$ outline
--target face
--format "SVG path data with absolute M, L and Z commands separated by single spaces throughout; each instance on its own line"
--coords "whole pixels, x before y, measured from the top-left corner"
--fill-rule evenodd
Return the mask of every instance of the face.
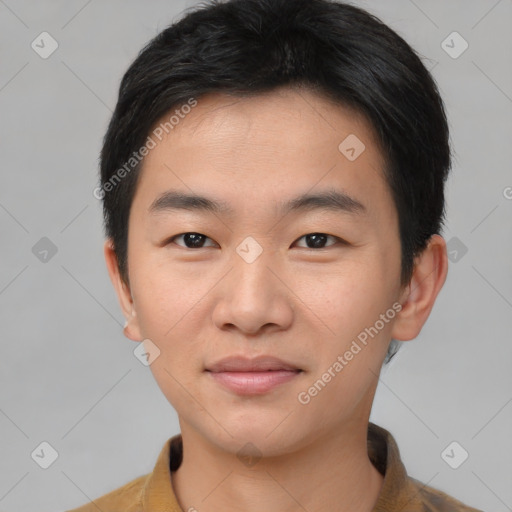
M 404 298 L 400 283 L 400 242 L 396 209 L 382 172 L 383 159 L 369 125 L 359 115 L 311 93 L 284 89 L 256 97 L 240 99 L 219 95 L 205 96 L 146 156 L 129 219 L 128 267 L 130 288 L 121 299 L 129 320 L 126 335 L 136 341 L 146 339 L 161 352 L 149 366 L 161 390 L 178 413 L 182 430 L 194 431 L 212 443 L 234 452 L 249 440 L 267 454 L 282 454 L 338 431 L 354 420 L 363 421 L 371 405 L 378 375 L 397 321 L 397 305 Z M 208 369 L 222 358 L 235 355 L 245 357 L 274 356 L 302 371 L 280 374 L 282 381 L 266 390 L 239 380 L 239 388 L 229 388 Z M 171 192 L 204 197 L 226 208 L 201 208 L 201 203 L 162 197 Z M 307 195 L 318 199 L 306 199 L 293 207 L 292 201 Z

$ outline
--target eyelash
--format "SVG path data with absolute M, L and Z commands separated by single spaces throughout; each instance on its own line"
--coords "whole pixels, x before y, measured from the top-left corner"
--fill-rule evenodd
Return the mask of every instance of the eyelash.
M 346 241 L 338 237 L 326 233 L 316 232 L 311 232 L 313 233 L 308 233 L 298 238 L 295 243 L 300 240 L 310 235 L 322 235 L 334 239 L 337 243 L 332 244 L 325 247 L 315 248 L 303 247 L 301 248 L 312 250 L 318 250 L 327 249 L 335 246 L 340 244 L 343 245 L 349 245 Z M 178 238 L 189 234 L 198 235 L 207 239 L 210 238 L 200 233 L 194 232 L 186 232 L 174 236 L 165 241 L 163 245 L 168 245 L 175 242 L 173 241 Z M 207 247 L 199 247 L 195 248 L 178 245 L 184 249 L 195 250 L 202 249 Z

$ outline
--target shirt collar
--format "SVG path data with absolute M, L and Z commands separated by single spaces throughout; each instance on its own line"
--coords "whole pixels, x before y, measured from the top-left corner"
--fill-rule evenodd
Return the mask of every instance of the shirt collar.
M 411 484 L 401 460 L 398 447 L 393 437 L 387 430 L 369 422 L 368 431 L 368 452 L 370 460 L 384 477 L 382 488 L 373 512 L 388 512 L 398 506 L 404 506 L 414 497 L 415 489 Z M 143 512 L 183 512 L 178 503 L 172 487 L 171 471 L 176 470 L 181 464 L 183 453 L 182 438 L 180 433 L 167 440 L 158 458 L 153 471 L 148 477 L 144 486 L 142 496 Z

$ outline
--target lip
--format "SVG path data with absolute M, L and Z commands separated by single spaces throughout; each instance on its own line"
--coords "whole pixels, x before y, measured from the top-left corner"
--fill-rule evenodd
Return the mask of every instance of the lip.
M 258 395 L 267 393 L 273 389 L 292 380 L 304 371 L 293 364 L 271 356 L 262 356 L 251 359 L 239 356 L 233 356 L 221 360 L 209 366 L 205 370 L 213 379 L 224 387 L 237 394 L 244 395 Z
M 253 358 L 249 358 L 241 356 L 231 356 L 222 359 L 206 367 L 206 370 L 214 373 L 223 372 L 259 372 L 283 370 L 290 371 L 297 371 L 302 370 L 293 364 L 272 356 L 260 356 Z

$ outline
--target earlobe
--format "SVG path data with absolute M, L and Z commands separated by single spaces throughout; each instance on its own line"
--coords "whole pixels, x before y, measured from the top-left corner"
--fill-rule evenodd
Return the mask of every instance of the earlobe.
M 430 314 L 438 294 L 445 282 L 448 268 L 448 261 L 445 240 L 439 235 L 435 234 L 431 238 L 426 248 L 415 260 L 414 271 L 410 282 L 402 297 L 402 309 L 396 318 L 391 337 L 401 341 L 407 341 L 417 337 Z
M 137 319 L 135 318 L 136 316 L 135 310 L 133 310 L 131 316 L 127 319 L 123 328 L 123 332 L 125 336 L 133 341 L 142 341 L 143 336 L 141 336 Z
M 117 257 L 111 239 L 107 239 L 104 244 L 104 255 L 109 275 L 117 296 L 124 316 L 126 318 L 126 322 L 123 328 L 124 335 L 128 338 L 134 341 L 139 341 L 144 337 L 140 336 L 140 331 L 132 297 L 131 292 L 128 286 L 121 277 L 119 269 Z

